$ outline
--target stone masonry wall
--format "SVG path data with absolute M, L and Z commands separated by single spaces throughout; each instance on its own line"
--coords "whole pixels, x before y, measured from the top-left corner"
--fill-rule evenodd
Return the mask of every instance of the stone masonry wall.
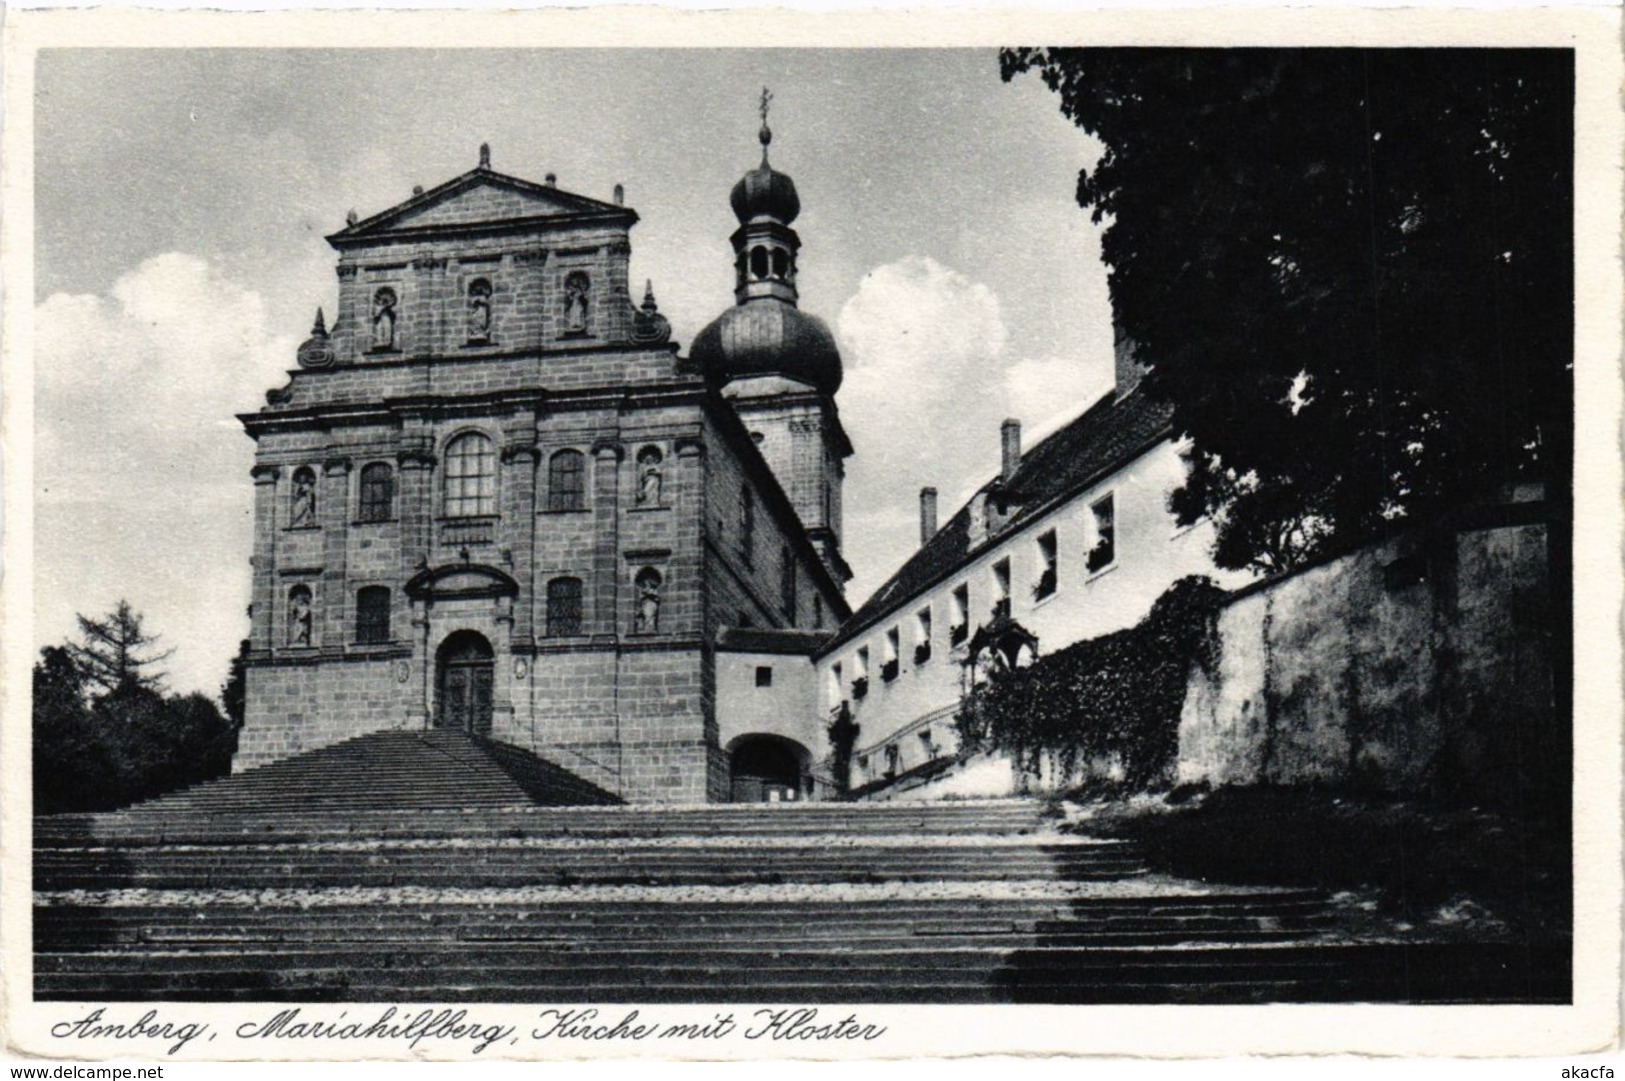
M 1180 724 L 1178 778 L 1220 784 L 1352 784 L 1387 791 L 1445 791 L 1504 796 L 1507 779 L 1567 746 L 1567 728 L 1554 712 L 1552 625 L 1546 525 L 1536 522 L 1407 535 L 1241 592 L 1218 617 L 1220 653 L 1213 671 L 1193 671 Z

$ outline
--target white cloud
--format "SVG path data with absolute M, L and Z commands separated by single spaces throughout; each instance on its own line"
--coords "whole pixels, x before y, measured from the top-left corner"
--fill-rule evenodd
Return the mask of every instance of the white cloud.
M 1023 359 L 1012 364 L 1005 371 L 1005 392 L 1010 414 L 1023 422 L 1024 442 L 1029 446 L 1076 416 L 1112 387 L 1111 373 L 1101 365 L 1090 365 L 1079 357 L 1044 357 Z
M 933 485 L 947 491 L 996 451 L 1003 404 L 1001 357 L 1009 336 L 995 291 L 926 256 L 913 255 L 870 271 L 841 310 L 837 325 L 847 376 L 839 396 L 842 416 L 855 448 L 847 479 L 845 505 L 864 514 L 845 529 L 845 551 L 855 571 L 850 596 L 861 600 L 918 543 L 912 524 L 919 487 Z
M 859 603 L 917 547 L 918 490 L 927 484 L 939 488 L 941 522 L 999 469 L 1000 421 L 1009 416 L 1021 420 L 1027 448 L 1074 417 L 1111 387 L 1110 361 L 1094 341 L 1079 341 L 1079 355 L 1050 355 L 1008 361 L 1006 310 L 995 290 L 926 256 L 914 255 L 872 270 L 841 310 L 837 326 L 847 373 L 838 400 L 855 449 L 847 477 L 844 551 L 855 572 L 848 596 Z
M 36 645 L 56 642 L 74 632 L 74 612 L 99 613 L 125 597 L 176 652 L 167 664 L 172 689 L 215 691 L 246 628 L 252 500 L 247 473 L 254 449 L 233 415 L 256 408 L 265 389 L 284 382 L 297 340 L 268 333 L 263 299 L 196 256 L 174 252 L 150 258 L 119 278 L 107 296 L 52 294 L 36 310 Z

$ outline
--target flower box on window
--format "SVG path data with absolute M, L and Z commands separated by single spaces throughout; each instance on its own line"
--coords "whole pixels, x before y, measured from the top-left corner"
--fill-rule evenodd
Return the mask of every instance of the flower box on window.
M 1100 570 L 1112 563 L 1114 558 L 1114 546 L 1112 541 L 1103 539 L 1092 548 L 1086 558 L 1086 569 L 1092 573 Z
M 962 644 L 968 637 L 968 623 L 961 623 L 951 626 L 950 631 L 950 642 L 954 645 Z
M 929 642 L 921 642 L 916 645 L 914 652 L 914 663 L 918 665 L 926 663 L 931 658 L 931 646 Z
M 852 695 L 854 699 L 861 699 L 866 696 L 869 688 L 869 682 L 866 676 L 854 680 L 852 684 Z
M 1050 596 L 1057 590 L 1057 576 L 1055 568 L 1051 567 L 1044 570 L 1033 589 L 1034 600 L 1041 600 Z
M 889 682 L 897 678 L 899 671 L 899 661 L 895 659 L 884 662 L 881 668 L 881 677 L 884 681 Z
M 994 603 L 992 610 L 992 619 L 997 620 L 1003 618 L 1009 618 L 1011 611 L 1011 605 L 1010 598 L 1006 597 L 998 600 Z

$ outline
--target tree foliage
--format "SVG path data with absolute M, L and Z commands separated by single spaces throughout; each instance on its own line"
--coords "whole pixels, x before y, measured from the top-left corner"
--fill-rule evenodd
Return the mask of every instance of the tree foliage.
M 1191 664 L 1213 664 L 1216 651 L 1216 615 L 1224 594 L 1210 578 L 1192 575 L 1176 582 L 1157 600 L 1142 623 L 1117 633 L 1076 643 L 1021 667 L 994 666 L 986 682 L 968 691 L 955 718 L 964 755 L 991 748 L 1010 754 L 1020 767 L 1036 775 L 1047 758 L 1066 776 L 1085 766 L 1116 766 L 1124 782 L 1141 788 L 1166 778 L 1177 754 L 1179 720 Z
M 85 681 L 97 693 L 104 695 L 139 688 L 157 691 L 161 685 L 162 675 L 155 670 L 156 665 L 169 657 L 173 651 L 156 651 L 158 636 L 146 633 L 143 627 L 143 617 L 132 609 L 126 600 L 120 600 L 114 611 L 99 619 L 77 615 L 81 640 L 66 646 Z
M 1218 525 L 1218 563 L 1275 571 L 1452 503 L 1491 494 L 1510 479 L 1534 474 L 1562 493 L 1569 477 L 1572 399 L 1572 53 L 1565 50 L 1015 49 L 1000 55 L 1004 78 L 1034 70 L 1059 97 L 1061 110 L 1104 146 L 1099 162 L 1081 173 L 1076 198 L 1101 223 L 1115 316 L 1149 371 L 1143 388 L 1173 404 L 1175 428 L 1191 440 L 1189 481 L 1170 502 L 1182 523 L 1210 514 Z
M 163 677 L 155 666 L 162 657 L 150 648 L 157 638 L 143 632 L 140 617 L 123 604 L 102 620 L 79 619 L 85 636 L 79 643 L 44 647 L 33 671 L 33 788 L 36 813 L 106 811 L 228 773 L 239 727 L 223 717 L 215 703 L 202 694 L 164 695 L 157 690 Z

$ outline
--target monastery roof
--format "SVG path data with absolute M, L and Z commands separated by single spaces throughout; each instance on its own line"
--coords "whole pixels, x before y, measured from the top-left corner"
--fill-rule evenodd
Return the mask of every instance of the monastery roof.
M 982 551 L 1003 541 L 1065 498 L 1073 496 L 1134 459 L 1169 435 L 1172 407 L 1135 391 L 1119 399 L 1112 391 L 1073 420 L 1026 452 L 1008 485 L 995 478 L 978 490 L 978 495 L 997 489 L 1017 506 L 1006 524 L 975 547 L 970 538 L 970 501 L 965 504 L 848 619 L 828 644 L 840 643 L 881 620 L 887 614 L 955 572 Z

